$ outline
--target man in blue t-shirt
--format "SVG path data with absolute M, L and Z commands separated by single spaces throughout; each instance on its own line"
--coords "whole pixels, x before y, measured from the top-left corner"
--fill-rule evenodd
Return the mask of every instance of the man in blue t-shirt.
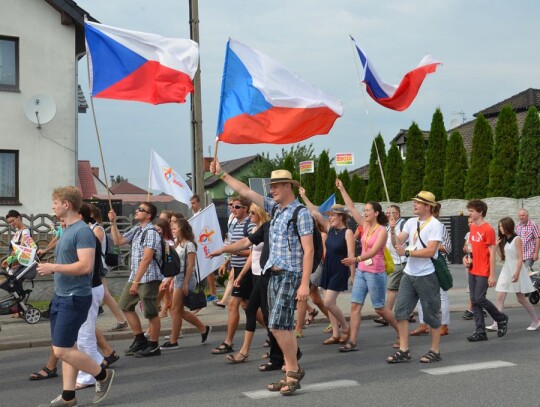
M 54 406 L 77 406 L 75 395 L 76 378 L 79 370 L 90 374 L 96 378 L 96 392 L 93 403 L 98 403 L 107 397 L 114 378 L 114 370 L 106 369 L 97 364 L 91 357 L 77 349 L 76 344 L 78 333 L 81 326 L 85 321 L 92 301 L 92 275 L 94 268 L 96 241 L 94 234 L 80 218 L 78 212 L 82 202 L 82 195 L 78 188 L 70 186 L 55 189 L 52 196 L 53 200 L 53 210 L 56 216 L 63 219 L 66 224 L 66 228 L 55 249 L 55 255 L 56 263 L 42 263 L 37 266 L 37 273 L 42 276 L 54 274 L 55 292 L 52 302 L 50 314 L 50 320 L 53 352 L 56 357 L 62 360 L 63 378 L 63 393 L 48 404 L 39 407 Z

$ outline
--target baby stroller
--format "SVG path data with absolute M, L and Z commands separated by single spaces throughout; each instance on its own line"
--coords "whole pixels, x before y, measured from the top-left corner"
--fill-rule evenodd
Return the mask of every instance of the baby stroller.
M 529 274 L 535 290 L 536 291 L 534 291 L 528 294 L 529 302 L 534 305 L 538 303 L 540 299 L 540 276 L 538 271 L 534 272 L 532 269 Z
M 34 261 L 26 267 L 20 266 L 15 270 L 0 271 L 0 289 L 4 290 L 8 293 L 4 297 L 0 291 L 0 315 L 8 315 L 14 313 L 18 313 L 20 317 L 30 324 L 34 324 L 40 321 L 41 317 L 41 311 L 33 307 L 27 303 L 32 289 L 24 289 L 23 285 L 25 280 L 30 280 L 33 288 L 33 280 L 36 276 L 37 272 L 37 262 Z

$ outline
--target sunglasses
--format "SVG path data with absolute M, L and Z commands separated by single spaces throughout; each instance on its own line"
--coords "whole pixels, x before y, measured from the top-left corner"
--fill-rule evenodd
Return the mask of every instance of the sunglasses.
M 139 207 L 135 209 L 137 210 L 135 211 L 142 212 L 149 214 L 149 212 L 142 207 Z
M 233 206 L 234 209 L 237 209 L 246 208 L 246 206 L 238 205 Z

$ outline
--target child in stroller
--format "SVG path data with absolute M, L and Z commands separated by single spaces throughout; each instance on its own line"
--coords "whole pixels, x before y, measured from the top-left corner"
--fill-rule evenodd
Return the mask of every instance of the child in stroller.
M 30 324 L 34 324 L 40 321 L 41 317 L 41 311 L 28 304 L 28 299 L 33 289 L 24 289 L 24 281 L 28 280 L 32 282 L 33 288 L 33 280 L 36 276 L 37 272 L 36 270 L 37 262 L 35 261 L 24 267 L 19 265 L 15 268 L 8 267 L 5 271 L 0 271 L 0 289 L 6 291 L 8 295 L 4 295 L 0 291 L 0 315 L 8 315 L 14 313 L 18 313 L 20 317 Z

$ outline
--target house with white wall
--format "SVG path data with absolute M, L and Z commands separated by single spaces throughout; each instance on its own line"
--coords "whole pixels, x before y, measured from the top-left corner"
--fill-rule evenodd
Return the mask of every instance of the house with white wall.
M 79 106 L 79 99 L 77 83 L 77 62 L 85 54 L 84 39 L 84 14 L 88 15 L 89 20 L 96 21 L 72 0 L 2 0 L 0 16 L 0 215 L 5 215 L 10 208 L 26 214 L 49 213 L 51 206 L 51 192 L 55 187 L 65 185 L 77 185 L 77 117 Z

